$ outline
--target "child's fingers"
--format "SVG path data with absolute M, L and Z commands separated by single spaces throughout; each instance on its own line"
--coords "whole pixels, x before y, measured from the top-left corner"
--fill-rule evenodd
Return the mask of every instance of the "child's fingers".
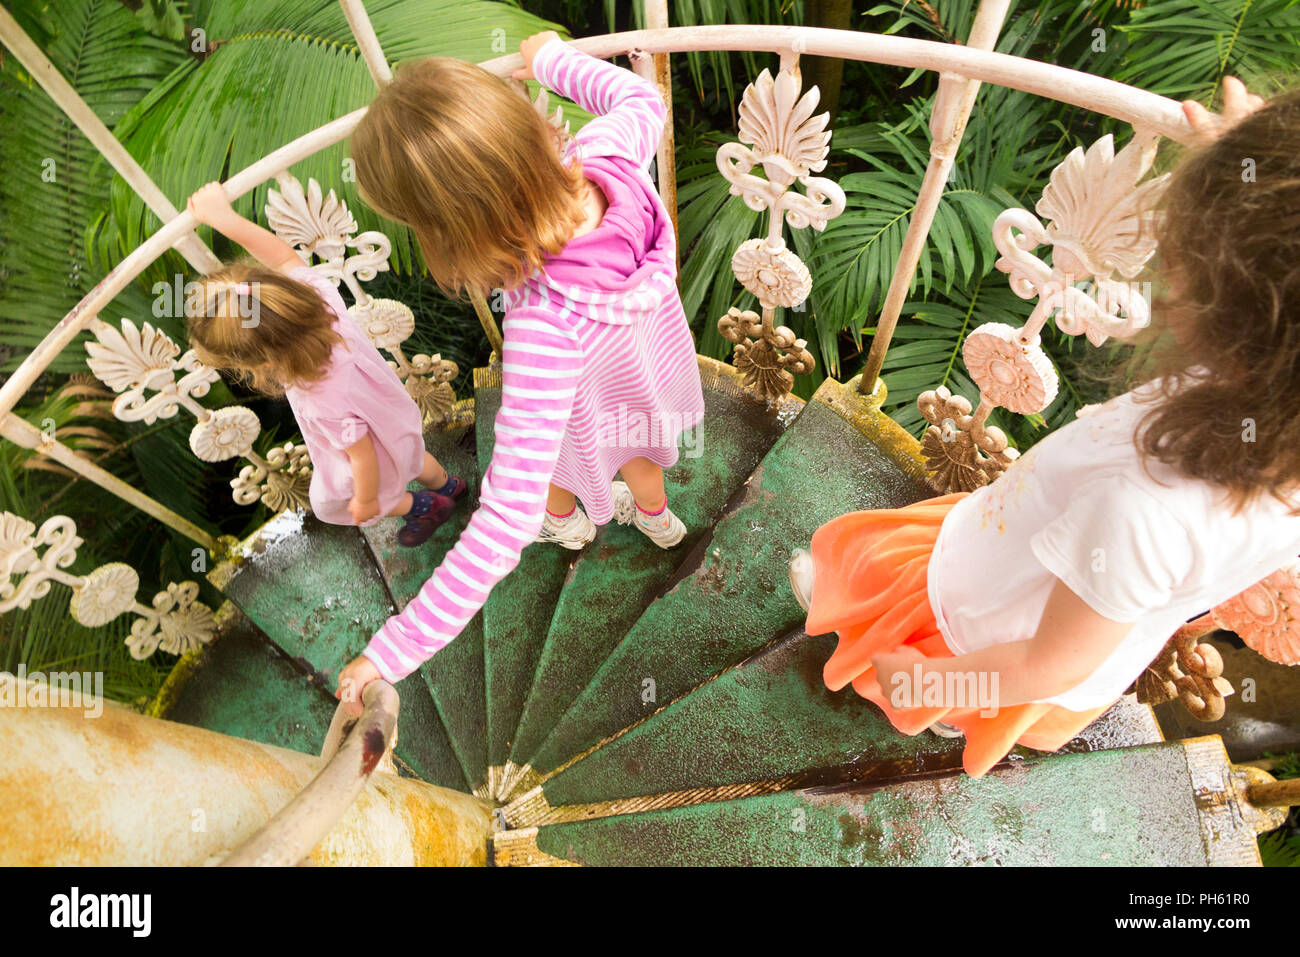
M 1238 78 L 1230 76 L 1224 78 L 1224 114 L 1229 122 L 1237 122 L 1264 106 L 1265 102 L 1264 98 L 1256 94 L 1250 93 L 1243 82 Z
M 1208 110 L 1198 102 L 1189 100 L 1182 103 L 1184 115 L 1197 137 L 1202 140 L 1214 139 L 1219 130 L 1220 118 Z

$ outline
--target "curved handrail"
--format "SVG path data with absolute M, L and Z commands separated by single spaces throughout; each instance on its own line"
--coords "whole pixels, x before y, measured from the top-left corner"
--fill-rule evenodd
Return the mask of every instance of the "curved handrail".
M 709 51 L 766 51 L 785 55 L 802 54 L 834 57 L 959 74 L 970 79 L 1016 89 L 1111 116 L 1185 144 L 1194 136 L 1178 102 L 1110 79 L 1039 61 L 935 41 L 822 28 L 749 25 L 669 28 L 623 32 L 572 41 L 575 47 L 603 59 L 635 50 L 650 54 Z M 140 273 L 198 226 L 191 214 L 184 210 L 123 259 L 50 332 L 0 388 L 0 420 L 7 416 L 47 365 Z M 334 120 L 282 146 L 232 176 L 224 185 L 228 198 L 235 200 L 299 161 L 348 137 L 367 110 L 362 108 Z M 483 62 L 481 66 L 497 75 L 506 77 L 523 62 L 517 53 Z
M 354 803 L 395 742 L 400 698 L 394 687 L 386 681 L 376 680 L 367 685 L 362 694 L 363 714 L 355 719 L 348 716 L 345 703 L 339 703 L 320 754 L 325 763 L 316 776 L 280 811 L 257 832 L 221 862 L 221 866 L 293 866 L 303 861 Z

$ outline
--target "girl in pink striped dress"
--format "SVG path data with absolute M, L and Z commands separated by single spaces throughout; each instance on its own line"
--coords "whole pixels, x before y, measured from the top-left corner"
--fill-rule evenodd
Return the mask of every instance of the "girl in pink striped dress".
M 405 611 L 387 620 L 363 654 L 340 673 L 339 696 L 359 709 L 360 690 L 372 679 L 400 680 L 453 639 L 482 606 L 493 586 L 517 565 L 523 548 L 536 540 L 579 550 L 611 519 L 633 524 L 661 548 L 679 544 L 687 530 L 668 507 L 662 470 L 677 463 L 677 438 L 703 418 L 703 398 L 692 336 L 676 288 L 676 246 L 672 222 L 646 170 L 663 133 L 666 107 L 652 83 L 565 45 L 555 33 L 542 33 L 522 44 L 525 66 L 515 77 L 534 78 L 595 116 L 566 147 L 555 129 L 505 82 L 470 64 L 438 57 L 406 65 L 379 95 L 354 135 L 353 147 L 360 190 L 373 207 L 412 226 L 434 279 L 452 295 L 471 289 L 503 289 L 502 404 L 495 421 L 495 449 L 482 483 L 480 504 L 460 539 Z

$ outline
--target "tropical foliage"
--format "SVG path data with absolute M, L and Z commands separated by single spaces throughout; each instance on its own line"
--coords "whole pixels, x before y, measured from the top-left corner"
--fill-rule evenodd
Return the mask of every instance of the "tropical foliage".
M 167 195 L 178 201 L 207 180 L 222 179 L 286 142 L 367 102 L 374 87 L 336 0 L 159 0 L 127 5 L 111 0 L 6 3 L 20 24 Z M 161 225 L 17 62 L 6 54 L 0 67 L 0 118 L 7 146 L 0 153 L 0 358 L 9 372 L 114 263 Z M 66 349 L 17 410 L 102 466 L 212 533 L 241 535 L 266 519 L 265 508 L 238 508 L 230 499 L 231 463 L 206 467 L 188 449 L 186 416 L 147 425 L 123 425 L 108 414 L 102 389 L 94 402 L 67 397 L 68 376 L 87 373 L 80 341 Z M 192 566 L 191 543 L 21 448 L 0 442 L 5 467 L 0 506 L 38 523 L 53 514 L 70 514 L 86 542 L 72 571 L 84 572 L 105 560 L 128 561 L 140 571 L 145 595 L 169 581 L 203 580 Z M 480 61 L 517 49 L 522 37 L 554 25 L 510 4 L 475 0 L 374 0 L 366 5 L 387 55 L 395 62 L 436 53 Z M 379 219 L 361 203 L 346 160 L 346 144 L 336 145 L 291 170 L 304 181 L 313 176 L 348 202 L 363 229 L 382 229 L 394 239 L 394 271 L 371 285 L 375 294 L 402 298 L 420 311 L 414 344 L 426 351 L 442 351 L 467 370 L 486 359 L 487 349 L 471 309 L 447 301 L 418 279 L 418 254 L 406 231 Z M 49 598 L 0 619 L 0 665 L 107 667 L 118 698 L 156 685 L 166 662 L 134 663 L 120 643 L 130 620 L 124 618 L 97 632 L 104 642 L 96 642 L 66 614 L 67 591 L 58 586 Z M 153 283 L 189 279 L 188 266 L 170 253 L 113 302 L 102 318 L 152 322 L 183 343 L 184 327 L 170 311 L 154 309 Z M 292 436 L 295 428 L 282 403 L 251 400 L 266 427 L 261 450 Z M 261 216 L 265 187 L 239 202 L 242 213 Z M 219 406 L 237 398 L 220 383 L 206 401 Z M 213 247 L 223 258 L 237 253 L 218 240 Z
M 973 399 L 976 393 L 960 357 L 963 333 L 986 321 L 1022 322 L 1032 307 L 1009 291 L 1005 276 L 995 271 L 989 228 L 995 214 L 1010 206 L 1033 207 L 1052 167 L 1074 148 L 1113 130 L 1122 142 L 1130 131 L 1079 109 L 1007 89 L 983 88 L 882 373 L 888 389 L 887 411 L 915 433 L 924 425 L 914 406 L 919 393 L 942 384 Z M 844 95 L 829 168 L 848 193 L 848 210 L 819 235 L 793 237 L 813 272 L 815 288 L 804 310 L 780 318 L 812 343 L 820 368 L 796 386 L 807 396 L 824 374 L 846 378 L 859 372 L 928 161 L 927 122 L 937 78 L 918 72 L 850 64 L 852 70 L 870 69 L 871 82 L 846 78 Z M 1063 0 L 1014 1 L 997 46 L 1000 52 L 1047 61 L 1135 84 L 1168 96 L 1212 101 L 1224 74 L 1237 74 L 1265 90 L 1290 71 L 1300 49 L 1300 7 L 1288 0 L 1162 0 L 1148 4 Z M 732 131 L 690 126 L 703 105 L 683 99 L 679 90 L 680 229 L 685 250 L 681 291 L 700 328 L 702 350 L 723 357 L 729 348 L 714 329 L 717 318 L 751 299 L 729 277 L 725 262 L 737 242 L 757 232 L 757 217 L 719 183 L 708 159 Z M 993 416 L 1023 448 L 1112 387 L 1105 381 L 1125 352 L 1113 346 L 1098 351 L 1049 329 L 1043 344 L 1063 374 L 1061 395 L 1041 417 Z M 953 42 L 968 36 L 976 5 L 893 1 L 862 9 L 855 25 L 878 32 Z

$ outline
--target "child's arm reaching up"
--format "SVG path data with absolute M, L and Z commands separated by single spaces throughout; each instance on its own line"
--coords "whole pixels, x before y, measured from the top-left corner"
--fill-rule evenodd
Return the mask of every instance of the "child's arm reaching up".
M 573 101 L 597 117 L 584 126 L 575 138 L 589 155 L 621 155 L 645 167 L 654 155 L 664 131 L 667 109 L 657 88 L 634 73 L 586 54 L 564 43 L 555 32 L 548 31 L 528 38 L 520 47 L 526 66 L 514 74 L 517 79 L 535 78 L 550 90 Z
M 190 197 L 187 204 L 188 211 L 200 222 L 211 227 L 242 247 L 266 268 L 282 272 L 302 267 L 303 261 L 289 244 L 271 232 L 235 212 L 225 194 L 223 184 L 214 181 L 203 186 Z
M 906 645 L 897 652 L 874 656 L 873 663 L 883 694 L 898 708 L 920 707 L 927 676 L 933 674 L 942 679 L 948 674 L 997 676 L 995 707 L 1002 708 L 1047 699 L 1063 693 L 1080 684 L 1104 662 L 1134 626 L 1104 618 L 1058 579 L 1049 597 L 1036 633 L 1030 639 L 987 647 L 976 652 L 943 659 L 928 659 Z M 914 681 L 914 668 L 919 664 L 922 681 Z M 955 682 L 934 682 L 943 688 L 954 687 Z

